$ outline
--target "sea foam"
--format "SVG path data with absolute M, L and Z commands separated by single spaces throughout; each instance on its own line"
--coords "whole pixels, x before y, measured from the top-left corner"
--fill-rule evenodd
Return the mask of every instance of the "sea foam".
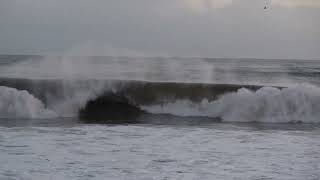
M 43 103 L 38 99 L 33 96 L 26 91 L 20 91 L 16 89 L 7 87 L 0 86 L 0 118 L 27 118 L 31 119 L 38 118 L 53 118 L 57 116 L 53 111 L 46 109 Z
M 236 92 L 223 95 L 215 101 L 208 101 L 207 99 L 203 99 L 200 103 L 195 103 L 188 100 L 179 100 L 175 102 L 171 102 L 166 104 L 149 106 L 143 106 L 143 109 L 151 113 L 170 114 L 180 116 L 202 116 L 220 118 L 224 121 L 235 122 L 256 122 L 279 123 L 297 122 L 314 123 L 320 123 L 320 88 L 315 86 L 307 85 L 300 85 L 293 87 L 280 89 L 272 87 L 264 87 L 256 91 L 252 91 L 245 88 L 241 88 Z

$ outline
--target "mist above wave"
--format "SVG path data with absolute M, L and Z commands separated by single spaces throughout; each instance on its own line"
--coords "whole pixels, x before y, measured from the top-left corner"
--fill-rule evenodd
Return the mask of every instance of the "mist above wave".
M 110 79 L 133 80 L 171 82 L 186 82 L 209 83 L 250 84 L 256 84 L 274 86 L 274 85 L 285 86 L 292 84 L 303 82 L 315 83 L 319 81 L 312 77 L 316 75 L 320 63 L 311 62 L 287 61 L 275 60 L 233 59 L 188 58 L 170 57 L 128 57 L 122 56 L 118 57 L 108 56 L 50 56 L 43 57 L 39 56 L 34 57 L 26 56 L 24 60 L 20 60 L 15 63 L 0 66 L 0 77 L 38 79 Z M 13 61 L 19 57 L 10 56 L 8 61 Z M 19 59 L 24 59 L 20 56 Z

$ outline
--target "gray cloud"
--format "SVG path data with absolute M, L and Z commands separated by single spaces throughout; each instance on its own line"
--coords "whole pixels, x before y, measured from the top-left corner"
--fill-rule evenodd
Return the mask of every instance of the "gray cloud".
M 320 36 L 320 13 L 317 1 L 307 0 L 273 0 L 271 9 L 262 10 L 266 0 L 163 0 L 159 1 L 141 0 L 130 1 L 108 0 L 24 0 L 1 0 L 0 5 L 0 53 L 62 53 L 88 43 L 107 48 L 97 48 L 94 52 L 98 54 L 112 54 L 110 48 L 117 52 L 123 52 L 114 49 L 124 49 L 136 52 L 159 55 L 230 57 L 294 58 L 319 58 Z

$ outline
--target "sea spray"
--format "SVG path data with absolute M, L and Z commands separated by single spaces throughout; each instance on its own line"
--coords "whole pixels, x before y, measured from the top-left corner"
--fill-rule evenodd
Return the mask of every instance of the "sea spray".
M 58 93 L 59 98 L 53 96 L 52 98 L 48 99 L 48 107 L 56 112 L 62 117 L 74 117 L 78 116 L 80 109 L 84 107 L 88 101 L 94 99 L 106 91 L 112 91 L 112 88 L 109 89 L 109 85 L 102 82 L 101 83 L 93 81 L 87 81 L 84 83 L 77 83 L 73 81 L 63 81 L 61 88 L 60 88 Z

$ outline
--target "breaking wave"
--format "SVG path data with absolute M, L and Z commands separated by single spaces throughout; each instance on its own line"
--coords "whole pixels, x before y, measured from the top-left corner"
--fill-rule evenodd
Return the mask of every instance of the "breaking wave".
M 0 118 L 31 118 L 29 119 L 36 118 L 53 118 L 57 116 L 54 112 L 45 108 L 44 104 L 26 91 L 18 91 L 17 89 L 5 87 L 0 86 Z
M 296 87 L 280 89 L 271 87 L 263 87 L 255 92 L 244 88 L 240 89 L 236 92 L 224 95 L 215 101 L 208 101 L 206 98 L 199 103 L 195 103 L 188 100 L 177 101 L 163 105 L 146 106 L 142 108 L 152 113 L 166 113 L 181 116 L 203 116 L 220 118 L 222 121 L 235 122 L 253 122 L 276 123 L 287 123 L 291 122 L 295 123 L 299 122 L 308 123 L 319 123 L 320 111 L 320 88 L 312 86 L 296 86 Z
M 307 85 L 300 85 L 293 87 L 284 88 L 278 87 L 269 87 L 246 85 L 239 85 L 187 83 L 154 82 L 132 81 L 105 80 L 35 80 L 2 78 L 0 82 L 0 118 L 40 118 L 73 117 L 85 118 L 89 122 L 93 119 L 101 119 L 105 121 L 110 119 L 113 123 L 120 122 L 136 122 L 142 114 L 168 114 L 176 116 L 201 117 L 207 117 L 227 122 L 255 122 L 278 123 L 300 122 L 303 123 L 320 123 L 320 88 L 315 86 Z

